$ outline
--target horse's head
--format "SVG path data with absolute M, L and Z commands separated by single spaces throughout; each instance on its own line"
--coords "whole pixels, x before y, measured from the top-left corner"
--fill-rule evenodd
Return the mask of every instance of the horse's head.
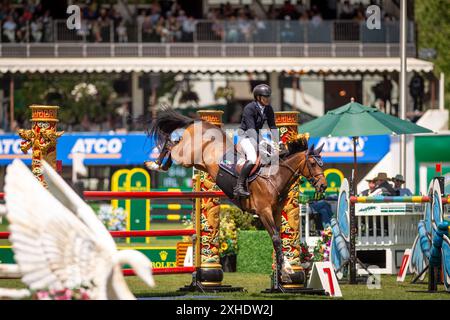
M 300 173 L 305 177 L 306 177 L 313 187 L 315 188 L 316 192 L 322 193 L 326 190 L 327 186 L 327 182 L 324 174 L 323 167 L 323 162 L 320 154 L 323 148 L 323 143 L 319 148 L 315 149 L 313 144 L 305 153 L 306 158 L 305 159 L 305 165 L 303 170 L 304 171 Z

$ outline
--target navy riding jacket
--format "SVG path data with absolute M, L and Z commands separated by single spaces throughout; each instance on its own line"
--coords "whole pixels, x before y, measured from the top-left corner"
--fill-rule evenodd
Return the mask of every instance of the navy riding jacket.
M 256 137 L 258 137 L 260 129 L 262 129 L 266 120 L 270 129 L 277 129 L 275 122 L 275 117 L 273 109 L 271 105 L 265 106 L 263 113 L 255 100 L 244 106 L 241 122 L 240 129 L 244 131 L 246 136 L 253 138 L 257 141 L 260 140 Z

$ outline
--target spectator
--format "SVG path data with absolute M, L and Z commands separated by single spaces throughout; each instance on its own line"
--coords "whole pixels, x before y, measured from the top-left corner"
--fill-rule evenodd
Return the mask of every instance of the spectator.
M 383 74 L 383 80 L 372 87 L 372 91 L 373 91 L 375 96 L 375 100 L 380 100 L 380 109 L 384 112 L 388 111 L 387 110 L 387 103 L 388 101 L 391 106 L 393 104 L 392 103 L 391 97 L 393 85 L 392 87 L 392 82 L 389 77 L 385 74 L 384 76 Z
M 285 20 L 282 25 L 281 32 L 281 41 L 284 42 L 294 42 L 295 35 L 294 31 L 292 27 L 291 17 L 289 15 L 285 15 Z
M 111 28 L 111 21 L 105 9 L 101 9 L 99 18 L 97 20 L 99 34 L 99 38 L 97 35 L 96 40 L 97 42 L 108 41 L 109 41 L 111 36 L 113 36 L 110 34 Z
M 322 230 L 323 230 L 328 227 L 331 226 L 331 219 L 333 215 L 332 209 L 330 204 L 324 200 L 320 200 L 318 201 L 314 201 L 309 203 L 309 205 L 313 212 L 314 213 L 318 214 L 320 217 L 321 222 L 322 226 Z
M 48 10 L 44 13 L 43 20 L 43 27 L 44 33 L 43 37 L 44 41 L 49 42 L 53 41 L 53 20 L 51 16 L 50 15 L 50 11 Z
M 226 24 L 226 41 L 229 42 L 239 42 L 240 40 L 240 36 L 239 27 L 235 16 L 231 16 L 229 20 Z
M 30 26 L 31 28 L 31 34 L 35 42 L 41 42 L 43 34 L 43 27 L 42 18 L 39 18 L 33 21 L 32 21 Z
M 253 36 L 255 41 L 259 42 L 263 42 L 264 39 L 267 39 L 266 34 L 267 36 L 267 26 L 265 21 L 258 19 L 260 18 L 256 16 L 253 21 L 254 26 L 253 27 Z
M 413 99 L 414 103 L 414 111 L 419 111 L 420 113 L 423 109 L 424 84 L 424 81 L 422 77 L 416 72 L 414 72 L 414 74 L 410 82 L 409 87 L 410 94 Z
M 166 21 L 163 16 L 160 16 L 160 17 L 157 24 L 156 25 L 156 33 L 161 42 L 164 43 L 170 42 L 170 31 L 166 22 Z
M 375 182 L 375 186 L 376 185 L 374 190 L 373 195 L 379 195 L 381 192 L 381 195 L 388 196 L 393 196 L 397 195 L 397 192 L 393 187 L 388 181 L 389 180 L 386 173 L 385 172 L 381 172 L 374 178 Z
M 13 17 L 10 14 L 7 18 L 6 22 L 3 25 L 3 33 L 9 42 L 15 42 L 16 38 L 17 25 L 14 21 Z
M 300 23 L 305 23 L 309 22 L 309 20 L 310 18 L 307 10 L 306 10 L 302 12 L 300 17 L 299 20 Z
M 81 26 L 79 30 L 77 30 L 77 35 L 83 38 L 83 40 L 87 38 L 89 34 L 89 27 L 88 20 L 84 18 L 84 11 L 81 12 L 82 17 L 81 22 Z
M 252 35 L 253 32 L 251 23 L 248 20 L 246 15 L 245 14 L 244 10 L 240 9 L 242 10 L 239 10 L 239 16 L 237 20 L 237 22 L 239 30 L 240 35 L 239 40 L 242 40 L 242 34 L 244 37 L 246 42 L 247 42 L 251 41 Z
M 367 196 L 372 195 L 372 194 L 374 191 L 376 186 L 375 182 L 375 178 L 371 179 L 367 179 L 368 185 L 369 188 L 365 190 L 360 194 L 363 196 Z
M 194 40 L 193 37 L 194 33 L 196 30 L 196 22 L 192 16 L 189 16 L 188 18 L 183 21 L 182 28 L 182 41 L 187 42 L 191 42 Z
M 141 28 L 142 30 L 142 38 L 144 42 L 147 42 L 154 41 L 155 36 L 155 32 L 153 26 L 153 24 L 149 15 L 146 15 L 143 20 Z
M 314 7 L 312 13 L 313 11 L 313 14 L 311 20 L 311 24 L 315 27 L 317 27 L 321 25 L 323 21 L 320 13 L 317 9 L 317 7 Z
M 182 33 L 181 30 L 181 26 L 178 21 L 174 16 L 170 16 L 167 21 L 166 26 L 167 24 L 168 34 L 168 41 L 173 42 L 177 42 L 181 41 L 181 37 Z
M 215 17 L 212 21 L 212 31 L 217 38 L 220 39 L 224 39 L 225 36 L 224 23 L 222 23 L 216 18 Z
M 357 10 L 356 13 L 355 18 L 354 16 L 353 20 L 360 23 L 362 22 L 365 22 L 365 15 L 363 11 L 359 10 Z
M 145 18 L 147 15 L 145 10 L 140 10 L 138 15 L 136 19 L 138 27 L 138 28 L 142 28 L 142 24 L 144 23 Z
M 122 42 L 123 43 L 128 42 L 128 37 L 126 25 L 124 21 L 125 20 L 122 20 L 117 27 L 116 31 L 118 36 L 118 42 Z
M 413 195 L 409 188 L 402 188 L 402 186 L 405 182 L 405 181 L 402 175 L 398 174 L 396 176 L 391 179 L 391 180 L 394 184 L 394 189 L 397 191 L 397 195 L 402 196 L 411 196 Z
M 341 7 L 340 14 L 340 19 L 352 19 L 354 16 L 354 9 L 352 5 L 350 4 L 348 0 L 346 0 Z
M 180 25 L 181 27 L 186 19 L 187 21 L 187 17 L 184 10 L 180 10 L 178 15 L 177 16 L 177 20 Z
M 160 8 L 159 10 L 157 6 L 154 7 L 152 6 L 150 18 L 152 24 L 155 25 L 158 23 L 160 18 L 162 17 L 160 13 Z

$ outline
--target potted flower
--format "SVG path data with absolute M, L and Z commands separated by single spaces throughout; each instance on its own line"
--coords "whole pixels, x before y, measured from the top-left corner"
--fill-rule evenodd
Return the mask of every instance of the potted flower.
M 220 259 L 222 266 L 224 272 L 236 272 L 237 252 L 238 252 L 237 239 L 237 230 L 236 225 L 233 219 L 229 215 L 225 214 L 221 214 L 220 228 L 219 237 L 219 251 Z
M 126 229 L 126 225 L 127 213 L 122 207 L 114 208 L 110 205 L 106 204 L 101 204 L 97 212 L 96 211 L 97 216 L 109 231 L 121 231 Z M 121 242 L 125 240 L 122 238 L 120 238 L 115 240 L 118 242 Z
M 313 260 L 319 262 L 325 261 L 329 261 L 330 255 L 330 251 L 332 232 L 331 227 L 329 227 L 324 230 L 319 233 L 321 233 L 321 237 L 317 242 L 313 252 Z

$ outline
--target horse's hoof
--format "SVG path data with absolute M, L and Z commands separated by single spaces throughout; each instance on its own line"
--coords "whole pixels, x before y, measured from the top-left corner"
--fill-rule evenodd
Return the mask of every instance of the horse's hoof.
M 152 161 L 147 161 L 144 163 L 147 168 L 148 169 L 154 171 L 162 172 L 166 172 L 168 170 L 162 170 L 162 169 L 156 162 Z
M 290 274 L 283 273 L 281 277 L 282 282 L 285 283 L 292 283 L 292 280 L 290 276 L 288 275 Z

